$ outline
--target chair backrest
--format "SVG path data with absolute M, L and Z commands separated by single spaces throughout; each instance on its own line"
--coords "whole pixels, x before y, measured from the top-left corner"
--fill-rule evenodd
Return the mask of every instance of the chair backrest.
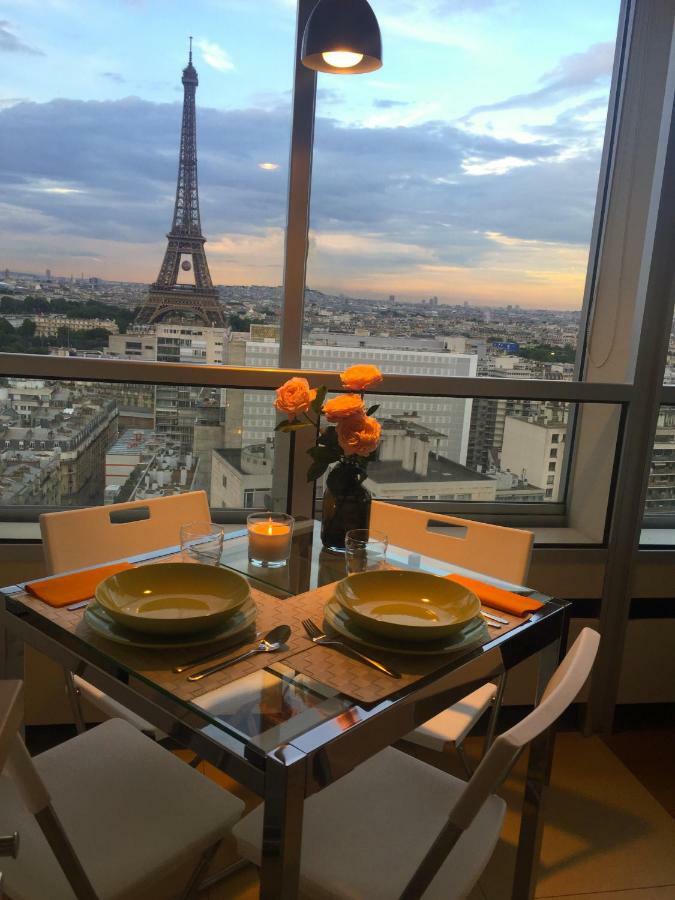
M 12 778 L 29 813 L 34 816 L 72 888 L 77 900 L 100 900 L 81 864 L 57 814 L 52 807 L 49 793 L 24 743 L 19 730 L 23 719 L 23 684 L 19 681 L 0 681 L 0 775 L 6 775 Z
M 191 522 L 211 520 L 207 495 L 203 490 L 158 498 L 108 505 L 40 515 L 40 524 L 47 570 L 49 575 L 96 565 L 178 544 L 180 540 L 180 526 Z
M 524 584 L 529 568 L 533 538 L 532 532 L 473 521 L 447 515 L 439 515 L 421 510 L 413 509 L 373 500 L 371 507 L 370 527 L 387 534 L 390 543 L 418 553 L 432 557 L 515 584 Z M 446 533 L 428 528 L 435 523 L 450 527 Z
M 496 792 L 509 773 L 520 753 L 529 743 L 552 725 L 572 703 L 585 683 L 592 669 L 598 650 L 600 635 L 592 629 L 584 628 L 552 677 L 539 703 L 532 712 L 516 725 L 497 737 L 477 768 L 450 812 L 447 822 L 399 899 L 411 900 L 422 895 L 433 879 L 461 835 L 470 825 L 490 795 Z

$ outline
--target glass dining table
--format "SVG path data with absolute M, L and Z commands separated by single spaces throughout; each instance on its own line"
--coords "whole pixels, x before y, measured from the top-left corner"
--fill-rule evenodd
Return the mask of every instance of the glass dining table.
M 50 608 L 28 596 L 22 584 L 9 585 L 0 591 L 0 670 L 3 677 L 23 677 L 23 646 L 30 645 L 91 683 L 169 735 L 178 745 L 189 749 L 259 795 L 265 802 L 260 896 L 265 900 L 290 900 L 298 895 L 304 800 L 344 776 L 358 764 L 406 736 L 409 732 L 486 682 L 498 679 L 524 659 L 538 654 L 537 697 L 541 694 L 560 657 L 567 626 L 567 604 L 520 586 L 513 586 L 398 547 L 388 548 L 388 563 L 395 567 L 444 574 L 459 571 L 543 600 L 543 607 L 505 633 L 492 629 L 484 643 L 448 657 L 432 672 L 373 704 L 358 701 L 295 669 L 292 656 L 276 661 L 272 653 L 266 666 L 192 698 L 174 689 L 175 682 L 134 663 L 127 650 L 110 641 L 91 640 L 70 622 L 83 611 L 63 612 L 61 618 L 47 613 Z M 345 558 L 322 549 L 317 521 L 296 521 L 289 563 L 282 568 L 266 569 L 249 564 L 246 531 L 227 533 L 220 564 L 247 577 L 251 585 L 280 603 L 345 577 Z M 520 900 L 534 896 L 542 826 L 542 796 L 550 774 L 554 735 L 549 730 L 530 747 L 512 895 Z M 130 558 L 131 563 L 154 563 L 177 554 L 178 546 Z

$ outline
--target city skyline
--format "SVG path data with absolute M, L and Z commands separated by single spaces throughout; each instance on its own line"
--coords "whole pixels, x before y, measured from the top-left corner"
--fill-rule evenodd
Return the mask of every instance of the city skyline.
M 576 1 L 558 16 L 563 29 L 539 33 L 547 11 L 517 2 L 508 21 L 503 2 L 381 1 L 375 4 L 385 39 L 384 73 L 351 79 L 319 78 L 308 280 L 313 289 L 381 299 L 392 293 L 411 300 L 437 295 L 441 302 L 570 309 L 581 306 L 616 22 L 617 2 L 596 4 L 591 15 Z M 34 3 L 10 3 L 0 30 L 0 61 L 11 64 L 0 120 L 5 195 L 4 268 L 65 271 L 117 280 L 151 283 L 172 202 L 180 111 L 176 71 L 184 58 L 190 24 L 184 14 L 161 26 L 156 39 L 171 48 L 166 56 L 142 47 L 144 18 L 153 14 L 154 4 L 124 4 L 73 25 L 80 3 L 49 4 L 40 24 Z M 278 285 L 282 281 L 294 4 L 269 0 L 269 16 L 259 33 L 265 59 L 256 69 L 247 52 L 258 23 L 243 3 L 221 2 L 219 19 L 211 2 L 199 4 L 195 46 L 201 80 L 198 116 L 203 226 L 216 283 Z M 79 47 L 88 38 L 92 47 L 84 68 L 92 77 L 74 79 L 76 67 L 57 65 L 64 46 Z M 495 34 L 486 42 L 499 54 L 496 62 L 476 37 L 488 24 Z M 514 37 L 530 12 L 530 46 Z M 47 23 L 64 39 L 57 53 Z M 423 52 L 428 62 L 423 76 L 414 65 Z M 498 63 L 507 67 L 500 79 L 489 79 Z M 432 11 L 439 13 L 439 29 L 428 28 Z M 94 78 L 92 56 L 97 48 L 100 70 Z

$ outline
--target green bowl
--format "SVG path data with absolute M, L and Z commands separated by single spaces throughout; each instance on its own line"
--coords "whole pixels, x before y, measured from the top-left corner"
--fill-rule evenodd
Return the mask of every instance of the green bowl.
M 480 613 L 480 601 L 472 591 L 446 578 L 419 572 L 392 570 L 381 570 L 350 575 L 336 585 L 335 598 L 349 616 L 362 627 L 375 634 L 402 641 L 424 641 L 444 638 L 458 631 Z
M 189 563 L 157 563 L 125 570 L 106 579 L 97 586 L 95 598 L 115 621 L 127 628 L 147 634 L 167 635 L 190 634 L 216 628 L 241 608 L 250 595 L 249 584 L 240 574 L 214 566 Z

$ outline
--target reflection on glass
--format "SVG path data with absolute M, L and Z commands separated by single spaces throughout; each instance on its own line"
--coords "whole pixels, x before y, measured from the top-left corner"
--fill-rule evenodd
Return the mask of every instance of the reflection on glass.
M 211 716 L 233 728 L 248 739 L 255 739 L 256 743 L 274 745 L 297 734 L 323 720 L 329 719 L 352 703 L 346 698 L 335 698 L 335 691 L 325 687 L 307 676 L 301 675 L 283 664 L 276 664 L 277 674 L 261 670 L 200 697 L 195 703 Z

